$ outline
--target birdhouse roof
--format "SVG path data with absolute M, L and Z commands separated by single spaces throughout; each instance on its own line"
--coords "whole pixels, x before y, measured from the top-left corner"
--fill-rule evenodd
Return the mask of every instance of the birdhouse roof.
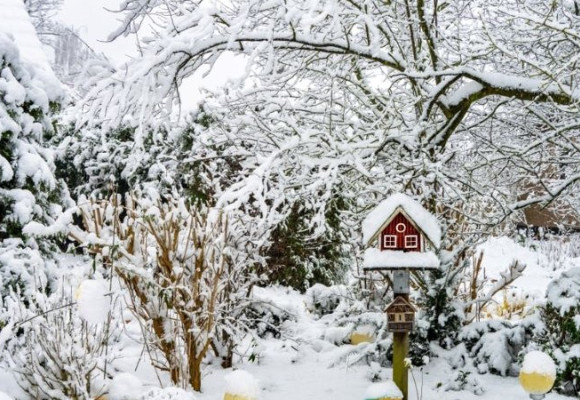
M 441 229 L 436 217 L 423 208 L 419 202 L 404 194 L 395 194 L 381 202 L 371 211 L 363 221 L 362 225 L 363 241 L 364 245 L 369 245 L 391 221 L 398 212 L 402 212 L 424 235 L 436 248 L 439 248 L 441 243 Z
M 385 312 L 416 312 L 416 311 L 415 307 L 404 298 L 400 296 L 398 296 L 386 307 Z

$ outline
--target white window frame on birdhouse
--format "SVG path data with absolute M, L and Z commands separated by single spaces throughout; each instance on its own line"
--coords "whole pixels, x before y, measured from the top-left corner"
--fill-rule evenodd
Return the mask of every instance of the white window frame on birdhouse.
M 395 229 L 397 233 L 402 233 L 406 231 L 407 227 L 405 223 L 399 222 L 395 227 Z
M 405 241 L 405 248 L 417 248 L 418 246 L 418 236 L 416 235 L 406 235 L 404 239 Z
M 397 246 L 397 235 L 384 235 L 383 240 L 383 247 L 386 248 L 396 248 Z

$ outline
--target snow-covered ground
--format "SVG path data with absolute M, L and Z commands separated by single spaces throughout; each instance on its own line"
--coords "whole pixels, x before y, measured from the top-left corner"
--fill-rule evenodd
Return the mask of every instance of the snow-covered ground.
M 491 238 L 478 248 L 478 252 L 484 252 L 482 266 L 490 284 L 496 279 L 500 279 L 500 274 L 505 271 L 515 259 L 526 266 L 521 277 L 512 283 L 505 292 L 498 293 L 494 298 L 498 303 L 503 301 L 505 295 L 509 301 L 525 301 L 530 308 L 542 302 L 545 297 L 547 287 L 550 281 L 556 278 L 565 271 L 575 267 L 580 267 L 580 235 L 557 237 L 545 241 L 521 240 L 525 243 L 519 243 L 510 238 L 504 237 Z
M 344 330 L 331 324 L 336 320 L 326 316 L 320 317 L 313 311 L 308 297 L 286 288 L 273 287 L 256 290 L 255 296 L 258 301 L 274 305 L 292 317 L 281 325 L 280 337 L 254 340 L 248 338 L 238 351 L 234 368 L 251 374 L 257 381 L 258 400 L 302 400 L 330 398 L 337 400 L 364 400 L 366 391 L 372 383 L 370 377 L 378 374 L 383 381 L 392 375 L 392 370 L 356 361 L 367 343 L 355 346 L 340 343 Z M 479 248 L 485 251 L 483 264 L 489 281 L 495 279 L 515 258 L 528 265 L 523 275 L 509 288 L 534 302 L 541 301 L 548 283 L 562 272 L 580 264 L 576 242 L 559 245 L 537 244 L 523 246 L 508 238 L 493 238 Z M 468 377 L 472 390 L 451 391 L 447 389 L 457 373 L 450 365 L 444 351 L 440 350 L 441 357 L 433 358 L 422 368 L 412 368 L 410 379 L 410 399 L 470 400 L 527 399 L 527 395 L 520 386 L 517 378 L 473 373 Z M 132 322 L 128 313 L 124 318 L 126 325 L 116 350 L 120 356 L 114 362 L 114 368 L 120 372 L 109 389 L 108 400 L 155 399 L 192 399 L 191 394 L 175 389 L 163 392 L 156 389 L 162 384 L 167 386 L 167 380 L 162 377 L 160 382 L 157 375 L 144 357 L 137 324 Z M 196 400 L 223 400 L 226 389 L 244 377 L 242 373 L 232 381 L 232 369 L 222 369 L 216 364 L 207 367 L 204 372 L 202 392 L 192 394 Z M 0 390 L 18 398 L 18 389 L 8 371 L 0 371 Z M 77 282 L 82 268 L 77 259 L 69 257 L 65 262 L 70 266 L 76 264 Z M 550 393 L 546 400 L 570 400 L 566 396 Z M 94 297 L 100 291 L 83 284 L 84 291 Z

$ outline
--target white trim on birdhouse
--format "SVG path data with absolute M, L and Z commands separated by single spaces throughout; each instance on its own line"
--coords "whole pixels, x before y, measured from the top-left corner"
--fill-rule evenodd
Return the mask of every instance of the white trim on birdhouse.
M 434 216 L 421 206 L 419 202 L 404 194 L 395 194 L 384 200 L 380 203 L 367 215 L 362 224 L 363 242 L 365 246 L 369 246 L 400 211 L 409 221 L 435 248 L 439 248 L 441 243 L 441 229 L 436 217 Z
M 383 247 L 388 249 L 389 248 L 397 248 L 397 235 L 384 235 L 383 240 Z
M 408 235 L 404 236 L 404 247 L 407 248 L 418 248 L 419 243 L 418 240 L 418 235 Z

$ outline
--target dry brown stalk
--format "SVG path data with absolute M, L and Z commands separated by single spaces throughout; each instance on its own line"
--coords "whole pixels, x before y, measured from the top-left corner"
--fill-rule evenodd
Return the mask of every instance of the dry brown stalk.
M 161 360 L 152 355 L 152 361 L 155 367 L 169 372 L 172 382 L 182 386 L 190 386 L 199 391 L 201 387 L 201 371 L 202 363 L 210 349 L 217 346 L 212 342 L 216 336 L 228 337 L 216 319 L 229 304 L 227 289 L 231 290 L 232 261 L 225 251 L 229 245 L 230 237 L 227 218 L 220 211 L 215 215 L 206 210 L 191 209 L 176 201 L 159 202 L 153 207 L 143 208 L 133 196 L 127 198 L 123 207 L 118 197 L 114 196 L 107 201 L 91 201 L 81 208 L 86 232 L 93 234 L 91 251 L 102 255 L 104 264 L 114 266 L 114 270 L 129 291 L 130 307 L 144 326 L 148 327 L 150 346 L 162 355 Z M 114 236 L 117 246 L 115 252 L 103 252 Z M 76 231 L 72 237 L 81 242 L 88 237 Z M 155 253 L 155 260 L 150 260 L 150 253 Z M 121 211 L 126 215 L 121 218 Z

